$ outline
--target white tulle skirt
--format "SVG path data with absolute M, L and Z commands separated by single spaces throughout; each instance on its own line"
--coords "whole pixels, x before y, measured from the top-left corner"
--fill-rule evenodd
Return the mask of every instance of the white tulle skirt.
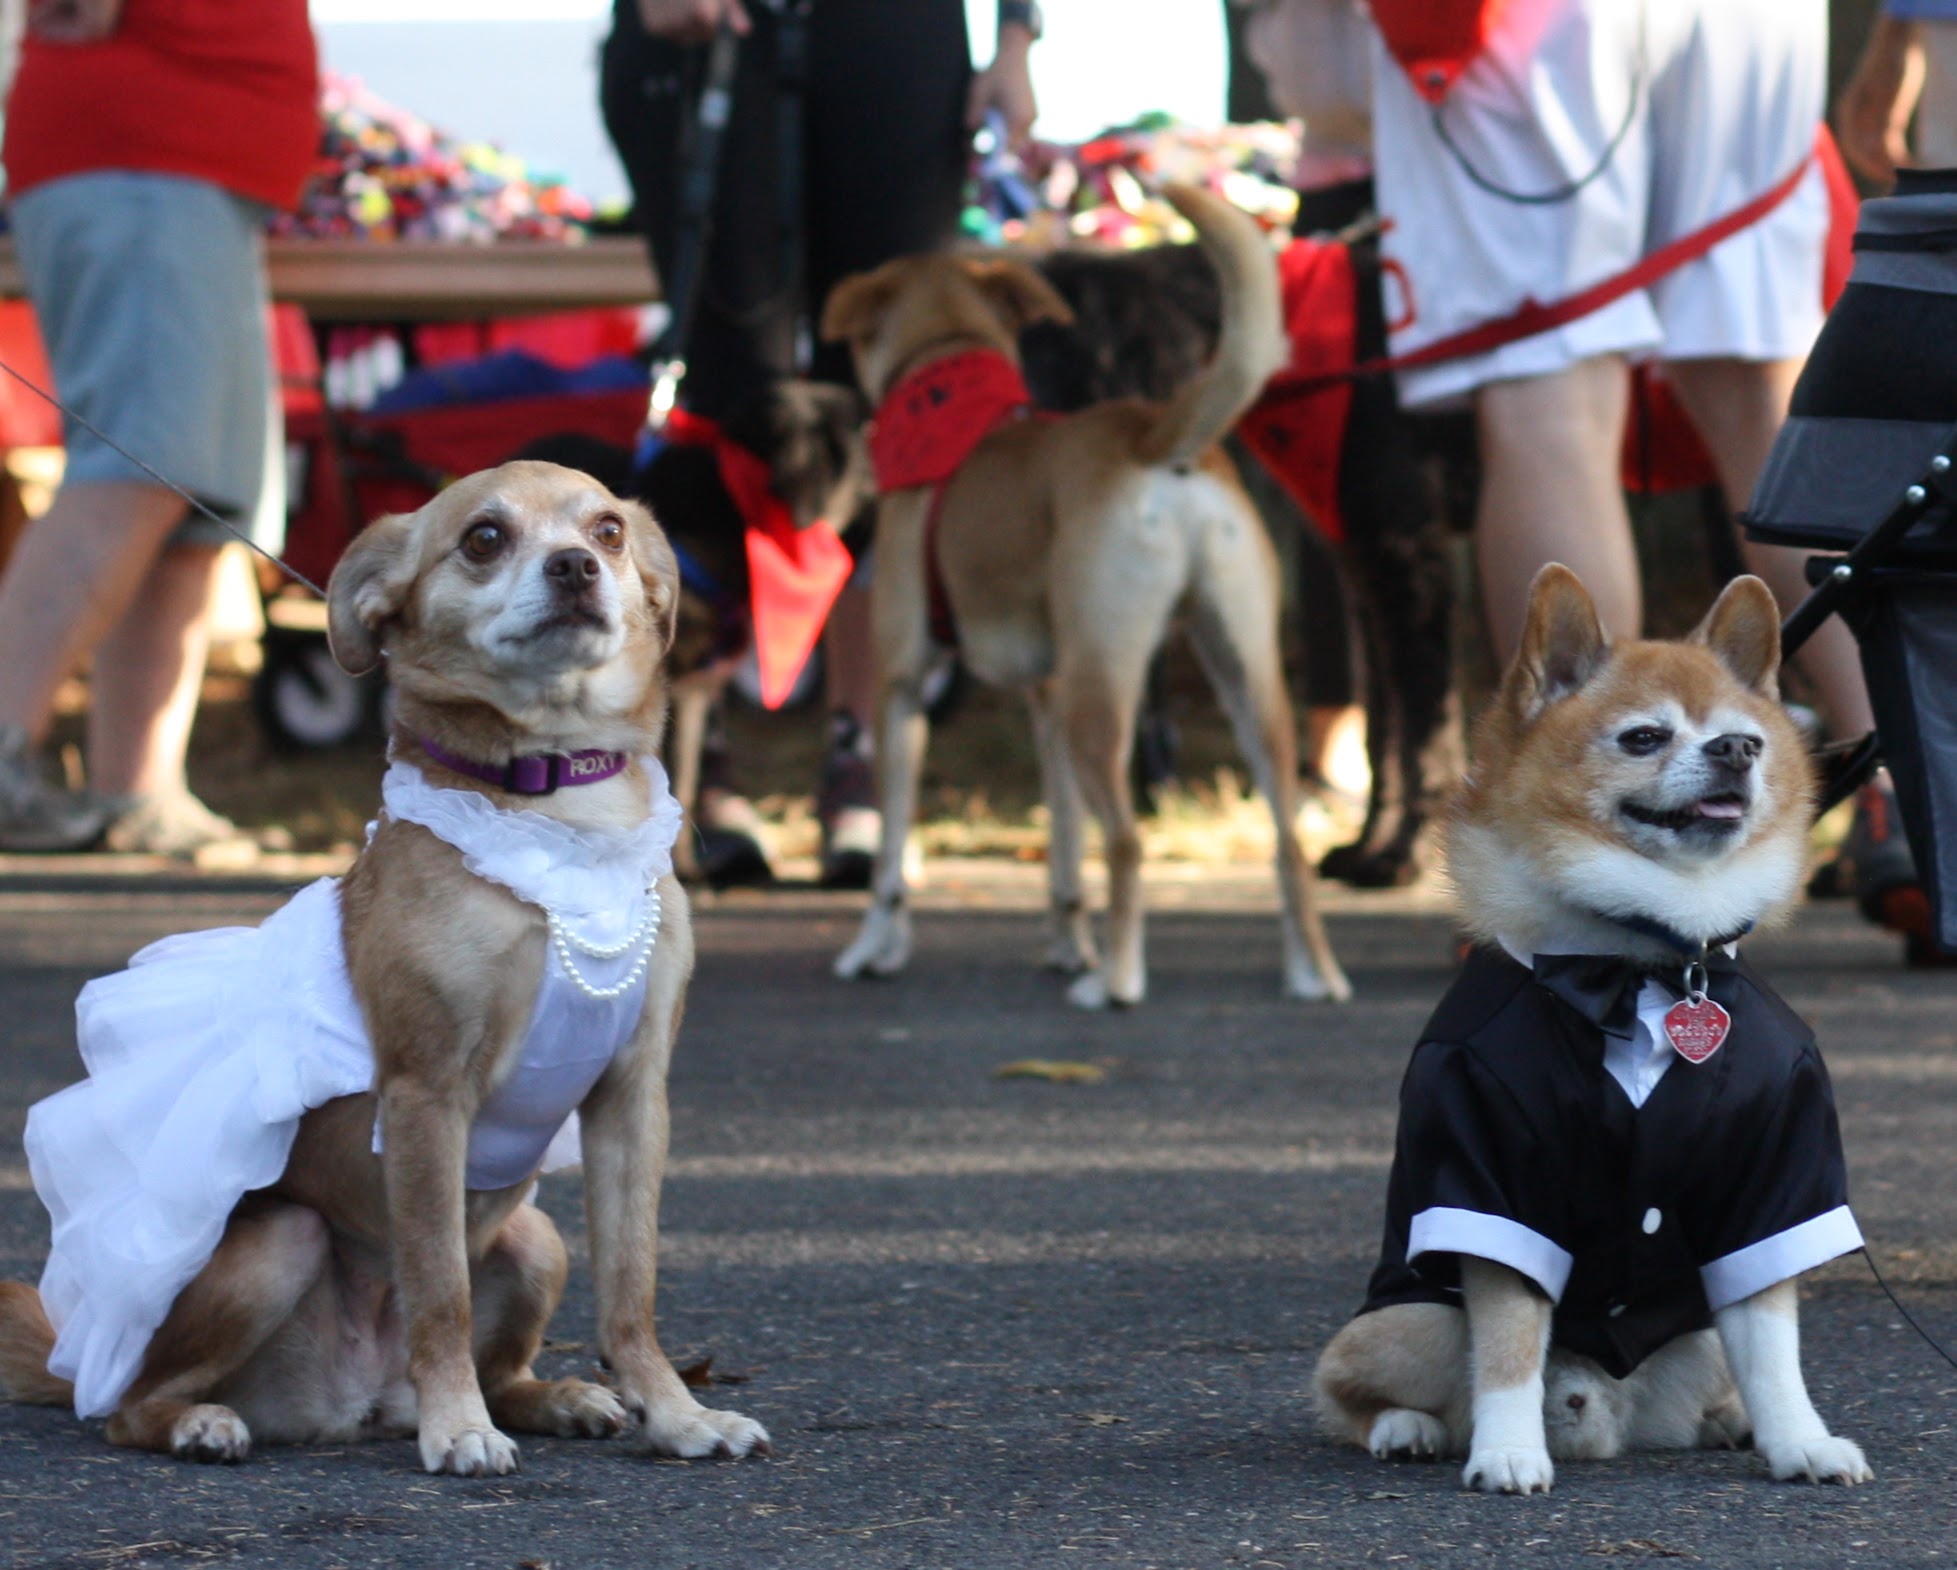
M 77 1002 L 78 1037 L 89 1078 L 37 1104 L 30 1113 L 25 1142 L 33 1180 L 52 1217 L 52 1246 L 39 1290 L 59 1335 L 49 1368 L 74 1382 L 79 1415 L 105 1416 L 134 1378 L 147 1345 L 177 1296 L 210 1258 L 240 1197 L 279 1179 L 304 1111 L 373 1085 L 372 1056 L 347 977 L 340 930 L 338 882 L 329 878 L 307 887 L 259 927 L 219 929 L 170 937 L 140 951 L 126 970 L 88 983 Z

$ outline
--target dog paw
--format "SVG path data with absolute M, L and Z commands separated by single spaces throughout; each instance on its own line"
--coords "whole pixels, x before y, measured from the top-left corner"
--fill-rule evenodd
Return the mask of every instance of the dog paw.
M 1465 1486 L 1485 1492 L 1524 1495 L 1536 1492 L 1548 1493 L 1553 1485 L 1554 1469 L 1546 1448 L 1480 1450 L 1472 1452 L 1462 1475 Z
M 1342 1003 L 1350 1001 L 1352 994 L 1351 985 L 1344 975 L 1335 971 L 1327 975 L 1308 962 L 1288 966 L 1281 995 L 1291 1001 Z
M 867 976 L 887 977 L 899 973 L 909 961 L 911 946 L 908 918 L 900 912 L 893 913 L 879 906 L 869 910 L 859 935 L 834 962 L 833 972 L 838 979 L 851 980 Z
M 565 1438 L 609 1438 L 622 1432 L 629 1422 L 624 1404 L 612 1390 L 581 1380 L 568 1378 L 551 1381 L 524 1381 L 511 1386 L 490 1403 L 492 1419 L 501 1427 Z
M 1823 1436 L 1817 1439 L 1766 1448 L 1764 1452 L 1772 1477 L 1777 1481 L 1804 1480 L 1817 1483 L 1851 1485 L 1872 1481 L 1874 1475 L 1858 1445 L 1849 1440 L 1833 1436 Z
M 1098 968 L 1081 973 L 1069 986 L 1066 994 L 1068 1002 L 1074 1007 L 1085 1010 L 1099 1010 L 1107 1008 L 1110 1001 L 1105 975 Z
M 424 1430 L 418 1442 L 425 1471 L 460 1476 L 502 1476 L 518 1470 L 520 1463 L 518 1447 L 509 1438 L 493 1428 L 465 1428 L 452 1434 L 432 1434 Z
M 771 1454 L 771 1439 L 763 1426 L 739 1413 L 694 1405 L 688 1409 L 649 1413 L 643 1435 L 655 1453 L 689 1459 L 759 1457 Z
M 236 1464 L 248 1458 L 251 1446 L 250 1432 L 242 1419 L 234 1410 L 222 1405 L 205 1403 L 191 1406 L 173 1423 L 170 1439 L 171 1453 L 178 1458 L 205 1463 Z
M 1432 1414 L 1410 1409 L 1388 1409 L 1379 1415 L 1370 1432 L 1366 1447 L 1374 1457 L 1383 1460 L 1436 1460 L 1444 1453 L 1447 1441 L 1446 1426 Z
M 1701 1421 L 1697 1437 L 1697 1448 L 1737 1450 L 1747 1448 L 1752 1440 L 1752 1426 L 1744 1408 L 1736 1398 L 1706 1411 Z

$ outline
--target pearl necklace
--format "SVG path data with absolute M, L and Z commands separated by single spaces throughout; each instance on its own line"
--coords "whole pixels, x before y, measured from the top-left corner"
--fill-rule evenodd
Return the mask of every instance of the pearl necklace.
M 545 909 L 548 934 L 566 976 L 581 993 L 596 1001 L 608 1001 L 619 997 L 631 990 L 645 973 L 653 950 L 661 913 L 660 899 L 657 888 L 648 888 L 645 914 L 633 931 L 617 944 L 606 946 L 592 943 L 569 930 L 554 910 Z M 614 986 L 602 988 L 594 985 L 578 968 L 572 953 L 573 948 L 591 958 L 603 960 L 616 959 L 630 950 L 639 944 L 639 952 L 625 977 Z

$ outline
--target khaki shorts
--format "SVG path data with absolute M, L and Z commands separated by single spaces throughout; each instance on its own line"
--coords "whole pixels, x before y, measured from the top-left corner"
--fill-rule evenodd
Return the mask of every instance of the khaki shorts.
M 281 439 L 267 334 L 262 229 L 266 209 L 203 181 L 164 175 L 109 170 L 52 181 L 11 199 L 17 253 L 47 349 L 59 398 L 109 442 L 64 412 L 65 485 L 152 480 L 119 446 L 227 518 L 282 513 L 282 465 L 268 461 Z M 218 524 L 192 512 L 172 543 L 221 544 L 234 538 Z

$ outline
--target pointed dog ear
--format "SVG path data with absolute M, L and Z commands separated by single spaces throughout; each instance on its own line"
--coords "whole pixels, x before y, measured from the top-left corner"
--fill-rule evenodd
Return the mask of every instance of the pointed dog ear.
M 676 553 L 649 509 L 634 500 L 618 499 L 617 508 L 627 520 L 633 558 L 652 614 L 662 656 L 671 649 L 676 636 L 680 599 L 680 573 Z
M 1531 584 L 1529 613 L 1519 649 L 1503 681 L 1502 697 L 1519 720 L 1529 722 L 1552 704 L 1582 687 L 1601 667 L 1609 655 L 1609 642 L 1588 592 L 1574 571 L 1552 562 L 1539 571 Z
M 1015 334 L 1036 322 L 1048 321 L 1066 325 L 1076 320 L 1072 308 L 1043 275 L 1023 262 L 1010 258 L 968 259 L 966 266 L 971 276 L 1000 312 Z
M 338 562 L 328 584 L 328 638 L 333 657 L 350 675 L 364 675 L 378 667 L 383 657 L 382 631 L 404 608 L 416 577 L 416 514 L 394 514 L 378 518 L 359 534 Z
M 900 287 L 902 258 L 867 272 L 853 274 L 836 283 L 824 304 L 819 325 L 820 336 L 826 341 L 853 341 L 875 330 Z
M 1688 640 L 1708 647 L 1742 683 L 1770 699 L 1779 697 L 1777 675 L 1780 663 L 1780 617 L 1777 604 L 1768 586 L 1758 577 L 1743 575 L 1732 580 Z

